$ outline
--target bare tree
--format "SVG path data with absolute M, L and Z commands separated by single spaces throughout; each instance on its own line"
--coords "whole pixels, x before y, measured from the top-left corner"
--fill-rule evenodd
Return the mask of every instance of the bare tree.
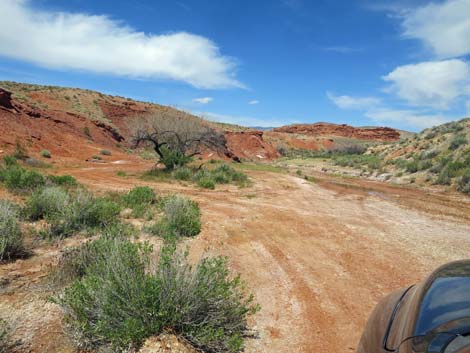
M 150 144 L 168 170 L 179 164 L 181 165 L 187 163 L 191 157 L 198 155 L 206 150 L 210 150 L 236 160 L 239 160 L 226 148 L 226 140 L 223 134 L 220 133 L 208 126 L 201 119 L 185 114 L 180 116 L 176 115 L 167 115 L 163 112 L 158 112 L 151 115 L 142 117 L 138 119 L 137 124 L 133 129 L 132 143 L 135 148 L 142 144 Z

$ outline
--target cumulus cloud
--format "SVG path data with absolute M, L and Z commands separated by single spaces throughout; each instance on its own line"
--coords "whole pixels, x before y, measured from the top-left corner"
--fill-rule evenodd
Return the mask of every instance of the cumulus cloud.
M 0 55 L 33 63 L 48 68 L 66 70 L 70 69 L 137 78 L 152 79 L 170 79 L 185 82 L 200 88 L 212 88 L 243 87 L 243 84 L 236 80 L 234 73 L 236 66 L 234 60 L 221 54 L 215 43 L 204 37 L 184 32 L 161 34 L 157 35 L 140 32 L 106 16 L 75 13 L 38 11 L 32 8 L 32 0 L 0 0 L 0 11 L 3 15 L 0 24 Z
M 427 114 L 421 111 L 407 110 L 401 110 L 385 108 L 377 108 L 366 112 L 364 115 L 369 118 L 381 124 L 404 124 L 410 127 L 422 129 L 441 124 L 447 121 L 453 120 L 452 118 L 437 114 Z
M 424 42 L 440 58 L 460 57 L 470 54 L 470 0 L 449 0 L 439 3 L 435 2 L 407 11 L 403 15 L 403 21 L 404 35 L 409 38 L 417 39 Z
M 252 100 L 248 102 L 248 104 L 253 105 L 255 105 L 261 103 L 257 100 Z
M 377 98 L 373 97 L 354 97 L 346 95 L 337 96 L 330 92 L 327 92 L 327 97 L 337 106 L 341 109 L 349 109 L 364 110 L 369 109 L 380 104 L 381 100 Z
M 193 102 L 203 104 L 207 104 L 214 100 L 213 99 L 212 97 L 203 97 L 201 98 L 197 98 L 193 99 Z
M 469 93 L 470 79 L 470 65 L 462 60 L 456 59 L 426 62 L 401 66 L 398 67 L 387 75 L 383 77 L 384 80 L 392 83 L 391 90 L 409 103 L 416 106 L 423 106 L 441 109 L 447 109 L 456 98 Z

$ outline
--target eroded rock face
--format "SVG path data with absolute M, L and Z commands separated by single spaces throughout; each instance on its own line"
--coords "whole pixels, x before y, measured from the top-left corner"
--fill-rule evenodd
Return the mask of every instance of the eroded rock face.
M 1 88 L 0 89 L 0 107 L 5 108 L 3 109 L 13 110 L 14 108 L 14 106 L 12 104 L 12 96 L 11 92 L 9 92 Z
M 291 125 L 273 129 L 273 131 L 277 132 L 315 136 L 327 135 L 347 137 L 364 140 L 379 141 L 396 141 L 400 139 L 400 133 L 394 129 L 386 127 L 362 128 L 357 128 L 344 124 L 339 125 L 326 123 L 317 123 L 315 124 L 301 124 Z
M 273 145 L 267 142 L 263 138 L 263 131 L 253 130 L 254 131 L 231 132 L 226 132 L 224 133 L 227 143 L 227 148 L 236 156 L 241 159 L 260 160 L 270 160 L 278 158 L 279 154 Z

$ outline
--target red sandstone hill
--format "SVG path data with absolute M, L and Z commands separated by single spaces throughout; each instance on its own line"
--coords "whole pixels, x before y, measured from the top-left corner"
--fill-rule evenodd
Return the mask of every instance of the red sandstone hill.
M 272 131 L 277 132 L 295 134 L 299 134 L 311 136 L 339 136 L 361 140 L 380 141 L 396 141 L 400 139 L 400 132 L 394 129 L 386 127 L 357 128 L 344 124 L 339 125 L 328 123 L 316 123 L 314 124 L 300 124 L 285 126 L 273 129 Z
M 369 142 L 375 143 L 394 141 L 400 139 L 400 131 L 384 127 L 372 128 L 356 128 L 351 126 L 323 123 L 285 126 L 267 131 L 263 131 L 227 124 L 210 122 L 174 108 L 115 96 L 106 95 L 98 92 L 82 89 L 35 85 L 10 82 L 0 82 L 0 150 L 11 150 L 18 139 L 27 146 L 30 151 L 37 153 L 45 148 L 54 155 L 75 159 L 87 159 L 104 148 L 124 152 L 131 137 L 130 125 L 140 117 L 156 112 L 177 118 L 200 119 L 201 124 L 207 124 L 224 133 L 227 147 L 233 157 L 249 160 L 271 160 L 280 157 L 278 150 L 282 148 L 287 149 L 328 150 L 351 144 Z M 208 150 L 204 157 L 211 158 L 221 157 Z
M 110 149 L 124 149 L 131 138 L 130 127 L 134 121 L 142 117 L 156 112 L 177 118 L 200 119 L 201 124 L 209 124 L 214 128 L 225 133 L 229 155 L 240 159 L 261 160 L 270 160 L 279 156 L 275 148 L 270 144 L 264 141 L 262 132 L 248 130 L 232 131 L 171 107 L 128 99 L 121 97 L 111 96 L 88 90 L 50 86 L 33 85 L 10 82 L 0 82 L 0 149 L 11 150 L 18 139 L 31 151 L 37 153 L 44 149 L 49 150 L 53 155 L 78 159 L 87 159 L 96 154 L 103 148 Z M 227 156 L 216 156 L 208 150 L 206 157 L 214 158 Z

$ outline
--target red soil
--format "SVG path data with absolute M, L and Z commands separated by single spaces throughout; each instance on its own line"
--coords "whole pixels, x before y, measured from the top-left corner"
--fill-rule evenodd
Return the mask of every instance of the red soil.
M 230 151 L 240 158 L 252 160 L 270 160 L 278 158 L 279 154 L 272 144 L 267 143 L 263 138 L 263 131 L 243 131 L 241 132 L 225 132 L 225 136 L 227 140 L 227 146 Z

